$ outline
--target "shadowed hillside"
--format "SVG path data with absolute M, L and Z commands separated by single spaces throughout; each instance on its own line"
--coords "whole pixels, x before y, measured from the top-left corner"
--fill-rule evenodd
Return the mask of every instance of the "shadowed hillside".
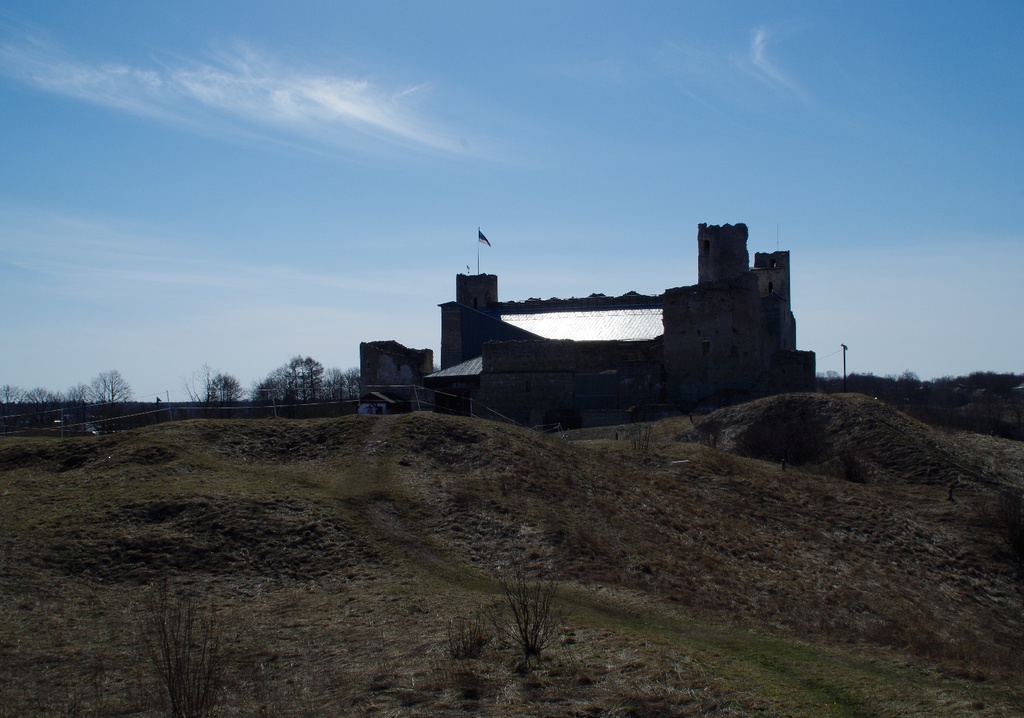
M 1012 715 L 1024 709 L 1020 693 L 1023 595 L 1019 562 L 1006 533 L 1007 490 L 1021 488 L 1022 446 L 988 437 L 939 433 L 862 396 L 787 395 L 698 417 L 621 430 L 621 438 L 570 441 L 488 422 L 426 414 L 315 421 L 179 422 L 113 436 L 63 440 L 23 439 L 0 443 L 0 715 L 166 715 L 147 647 L 155 586 L 192 602 L 215 621 L 224 668 L 218 679 L 221 715 L 543 715 L 562 716 L 801 715 Z M 564 620 L 539 660 L 525 663 L 490 620 L 504 597 L 497 580 L 517 564 L 541 579 L 557 581 Z M 452 637 L 482 616 L 480 655 L 457 655 Z

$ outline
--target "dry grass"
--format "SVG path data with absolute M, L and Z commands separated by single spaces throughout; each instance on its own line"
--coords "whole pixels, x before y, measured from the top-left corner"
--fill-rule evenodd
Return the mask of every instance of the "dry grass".
M 995 517 L 996 501 L 1006 487 L 1024 486 L 1020 444 L 937 432 L 861 397 L 778 397 L 707 417 L 650 424 L 640 451 L 628 434 L 588 434 L 586 441 L 565 441 L 485 422 L 430 415 L 299 421 L 183 422 L 115 436 L 65 440 L 10 440 L 0 444 L 0 715 L 164 715 L 167 711 L 135 626 L 150 584 L 169 579 L 211 602 L 218 618 L 225 669 L 219 714 L 240 716 L 409 715 L 687 716 L 692 715 L 1013 715 L 1024 711 L 1021 694 L 1024 596 L 1019 568 Z M 573 617 L 539 660 L 525 666 L 518 649 L 493 637 L 476 654 L 452 655 L 451 627 L 501 600 L 497 577 L 512 564 L 559 581 L 560 608 Z M 819 426 L 825 445 L 802 466 L 733 454 L 745 432 L 782 414 Z M 717 420 L 716 449 L 692 441 L 708 420 Z M 847 481 L 842 451 L 857 457 L 865 480 Z

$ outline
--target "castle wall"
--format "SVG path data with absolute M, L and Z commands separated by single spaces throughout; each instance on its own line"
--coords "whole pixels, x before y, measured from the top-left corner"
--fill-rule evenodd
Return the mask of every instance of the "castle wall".
M 747 249 L 748 230 L 745 224 L 739 223 L 735 225 L 726 224 L 721 226 L 702 224 L 698 224 L 698 284 L 728 279 L 747 273 L 749 269 L 749 255 Z
M 481 376 L 479 400 L 482 405 L 522 424 L 534 426 L 543 423 L 543 413 L 572 407 L 575 370 L 575 353 L 571 341 L 523 341 L 519 342 L 493 342 L 483 345 L 483 362 L 485 369 Z
M 567 340 L 531 340 L 507 342 L 490 342 L 483 345 L 483 370 L 478 397 L 480 404 L 518 422 L 532 426 L 549 423 L 553 415 L 564 425 L 570 425 L 573 417 L 582 424 L 586 415 L 588 423 L 595 422 L 602 413 L 612 412 L 617 417 L 632 405 L 661 402 L 664 397 L 663 355 L 661 342 L 575 342 Z
M 476 309 L 483 309 L 490 305 L 499 301 L 498 292 L 498 275 L 488 274 L 465 275 L 459 274 L 456 278 L 456 303 Z
M 698 283 L 692 286 L 669 289 L 661 296 L 642 296 L 632 292 L 617 298 L 596 294 L 586 298 L 499 302 L 496 275 L 457 275 L 456 301 L 442 304 L 442 369 L 482 355 L 479 391 L 476 396 L 481 404 L 525 425 L 609 422 L 632 409 L 668 405 L 687 408 L 704 401 L 720 404 L 780 391 L 813 390 L 814 354 L 796 351 L 796 325 L 790 302 L 790 252 L 755 253 L 753 268 L 749 263 L 746 224 L 720 226 L 700 224 L 698 228 Z M 664 334 L 654 341 L 588 341 L 546 340 L 500 318 L 509 315 L 633 307 L 661 308 Z
M 772 292 L 779 294 L 784 300 L 790 301 L 790 251 L 777 251 L 769 253 L 755 253 L 753 271 L 758 278 L 759 290 L 762 296 Z
M 668 378 L 668 399 L 684 406 L 691 405 L 717 392 L 725 391 L 740 392 L 752 390 L 758 376 L 766 366 L 761 352 L 761 310 L 756 276 L 749 272 L 728 279 L 665 291 L 663 307 L 665 367 Z
M 411 349 L 393 341 L 377 341 L 360 343 L 360 394 L 364 395 L 371 391 L 378 391 L 407 400 L 413 399 L 413 386 L 422 386 L 424 376 L 433 372 L 433 351 L 429 349 Z
M 462 362 L 464 355 L 462 337 L 462 308 L 458 303 L 451 302 L 441 305 L 441 368 L 446 369 Z

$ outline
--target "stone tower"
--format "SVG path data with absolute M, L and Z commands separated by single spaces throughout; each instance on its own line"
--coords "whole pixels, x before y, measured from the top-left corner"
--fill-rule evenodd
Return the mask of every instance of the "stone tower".
M 470 275 L 458 274 L 456 278 L 456 302 L 461 305 L 477 309 L 484 309 L 493 303 L 498 302 L 498 276 L 493 274 L 482 274 Z
M 746 225 L 741 223 L 734 225 L 708 225 L 703 223 L 698 225 L 698 284 L 733 278 L 749 272 L 749 257 L 747 249 L 748 230 Z
M 760 293 L 763 296 L 774 292 L 786 300 L 790 301 L 790 251 L 777 251 L 769 253 L 755 253 L 753 271 L 758 278 Z

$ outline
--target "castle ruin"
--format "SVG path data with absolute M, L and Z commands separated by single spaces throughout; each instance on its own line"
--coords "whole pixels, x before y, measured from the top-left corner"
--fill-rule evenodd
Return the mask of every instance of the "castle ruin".
M 441 304 L 441 370 L 423 378 L 423 385 L 433 392 L 438 411 L 510 419 L 525 425 L 598 426 L 734 403 L 776 393 L 814 390 L 815 353 L 796 350 L 796 324 L 790 301 L 790 252 L 755 253 L 751 267 L 747 247 L 747 225 L 699 225 L 697 235 L 698 277 L 695 285 L 668 289 L 660 295 L 627 294 L 613 298 L 598 293 L 587 298 L 511 301 L 500 301 L 496 274 L 458 274 L 455 300 Z

